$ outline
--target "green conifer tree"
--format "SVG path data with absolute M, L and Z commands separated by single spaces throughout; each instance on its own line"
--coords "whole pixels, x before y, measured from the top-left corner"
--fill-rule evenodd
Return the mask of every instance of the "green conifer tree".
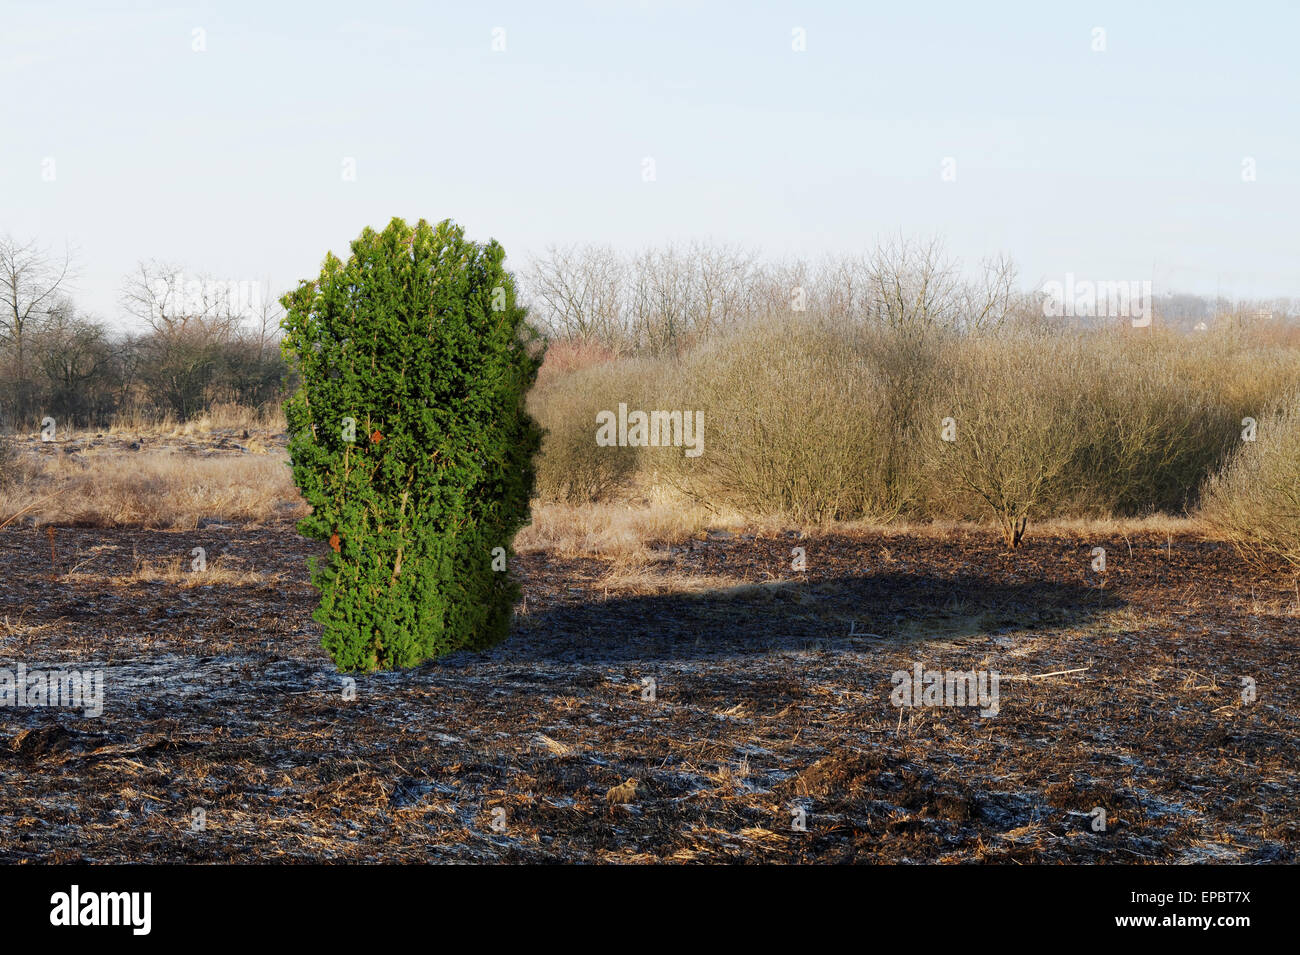
M 286 406 L 293 477 L 313 512 L 298 525 L 303 535 L 331 543 L 327 559 L 310 561 L 312 581 L 322 596 L 314 618 L 324 626 L 323 645 L 342 672 L 407 666 L 463 648 L 486 648 L 506 637 L 518 588 L 507 570 L 513 538 L 527 521 L 541 431 L 525 411 L 524 400 L 541 364 L 539 343 L 516 299 L 513 278 L 503 267 L 504 250 L 496 241 L 477 245 L 449 220 L 432 226 L 422 219 L 413 229 L 396 217 L 381 233 L 368 228 L 353 242 L 347 263 L 328 254 L 319 278 L 284 296 L 284 352 L 299 372 L 300 386 Z

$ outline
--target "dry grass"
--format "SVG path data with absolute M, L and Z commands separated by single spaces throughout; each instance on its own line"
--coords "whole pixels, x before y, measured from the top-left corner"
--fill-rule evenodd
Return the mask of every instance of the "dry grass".
M 720 597 L 748 594 L 760 585 L 749 584 L 741 578 L 723 576 L 684 573 L 657 566 L 656 560 L 620 559 L 596 584 L 603 596 L 709 594 Z
M 168 436 L 174 437 L 208 433 L 217 430 L 260 430 L 283 431 L 286 426 L 282 408 L 277 404 L 259 409 L 232 403 L 215 403 L 200 416 L 180 422 L 169 412 L 161 416 L 143 409 L 135 409 L 116 415 L 107 432 L 113 434 Z
M 647 544 L 682 540 L 711 527 L 737 528 L 745 524 L 740 514 L 720 518 L 700 507 L 683 506 L 665 502 L 571 504 L 535 502 L 533 508 L 533 522 L 521 530 L 515 541 L 515 550 L 520 553 L 546 551 L 564 557 L 587 556 L 648 555 Z
M 26 462 L 18 479 L 0 489 L 0 524 L 22 512 L 25 519 L 40 524 L 56 523 L 106 527 L 137 526 L 154 528 L 193 529 L 202 521 L 256 524 L 282 517 L 302 517 L 306 512 L 282 455 L 198 457 L 167 450 L 123 454 L 101 453 L 89 461 L 62 455 L 46 455 L 38 462 Z
M 62 575 L 61 581 L 118 586 L 139 583 L 165 583 L 184 589 L 211 586 L 252 586 L 274 584 L 283 579 L 279 574 L 264 574 L 238 567 L 219 557 L 199 569 L 195 567 L 192 558 L 177 556 L 158 560 L 141 560 L 136 568 L 129 574 L 96 574 L 79 571 Z
M 145 436 L 123 432 L 107 441 L 92 441 L 93 433 L 65 436 L 57 447 L 31 441 L 13 458 L 7 483 L 0 483 L 0 528 L 22 524 L 191 530 L 209 523 L 253 525 L 299 519 L 308 512 L 292 480 L 279 436 L 270 432 L 233 436 L 238 447 L 231 451 L 229 428 L 217 428 L 211 421 L 150 430 L 146 450 L 126 450 Z M 533 501 L 533 520 L 514 541 L 519 554 L 547 553 L 561 558 L 600 558 L 614 562 L 600 583 L 607 593 L 686 593 L 733 587 L 738 582 L 722 578 L 676 580 L 660 561 L 664 549 L 713 531 L 761 538 L 787 534 L 814 540 L 828 535 L 941 538 L 977 534 L 987 530 L 987 523 L 976 520 L 906 515 L 894 519 L 798 520 L 791 515 L 706 505 L 664 483 L 659 473 L 642 471 L 616 500 L 597 502 Z M 1224 477 L 1211 484 L 1219 500 L 1216 520 L 1158 512 L 1140 518 L 1082 508 L 1070 516 L 1051 516 L 1032 520 L 1029 533 L 1046 537 L 1121 538 L 1153 536 L 1205 535 L 1224 540 L 1245 539 L 1266 511 L 1276 552 L 1287 551 L 1290 520 L 1264 506 L 1258 487 L 1245 494 L 1244 458 L 1239 458 L 1231 488 L 1237 496 L 1229 509 L 1222 496 L 1230 489 Z M 1264 423 L 1260 446 L 1268 449 L 1285 432 L 1283 415 Z M 175 575 L 166 568 L 144 568 L 140 579 L 172 580 Z M 1289 458 L 1282 452 L 1274 454 L 1281 472 Z M 1229 528 L 1222 517 L 1230 511 L 1234 522 Z M 1285 480 L 1272 482 L 1284 491 Z
M 52 454 L 25 463 L 16 482 L 0 489 L 0 525 L 12 518 L 42 525 L 55 523 L 105 527 L 136 526 L 164 529 L 193 529 L 202 521 L 254 524 L 304 517 L 307 509 L 292 482 L 283 452 L 202 458 L 161 449 L 153 452 L 102 452 L 87 460 Z M 769 535 L 793 532 L 811 538 L 830 534 L 939 537 L 980 531 L 988 525 L 969 521 L 899 519 L 886 523 L 873 520 L 798 522 L 777 515 L 755 516 L 732 510 L 711 510 L 684 500 L 667 489 L 652 486 L 641 500 L 575 504 L 534 501 L 532 523 L 521 531 L 514 544 L 519 554 L 546 552 L 562 557 L 602 557 L 653 562 L 656 546 L 682 542 L 710 530 Z M 1033 533 L 1049 536 L 1105 536 L 1197 533 L 1206 529 L 1200 519 L 1158 514 L 1140 518 L 1114 517 L 1054 518 L 1032 524 Z
M 1099 537 L 1158 535 L 1197 535 L 1205 529 L 1200 518 L 1175 515 L 1156 514 L 1143 517 L 1051 517 L 1030 524 L 1031 532 L 1037 536 L 1090 538 Z M 839 535 L 852 537 L 863 536 L 945 538 L 986 532 L 990 527 L 989 522 L 937 520 L 931 521 L 899 520 L 885 524 L 869 521 L 832 522 L 800 528 L 808 537 Z

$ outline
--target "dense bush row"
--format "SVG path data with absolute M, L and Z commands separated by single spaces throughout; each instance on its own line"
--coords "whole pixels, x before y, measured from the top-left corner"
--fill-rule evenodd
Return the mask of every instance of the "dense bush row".
M 542 495 L 571 502 L 613 497 L 651 484 L 670 485 L 700 502 L 755 514 L 784 514 L 801 520 L 995 517 L 1002 521 L 1009 543 L 1026 517 L 1048 515 L 1138 516 L 1154 512 L 1183 513 L 1196 505 L 1202 486 L 1242 444 L 1242 419 L 1264 420 L 1285 393 L 1300 386 L 1300 350 L 1256 342 L 1250 335 L 1227 332 L 1192 336 L 1160 330 L 1049 331 L 1010 324 L 978 335 L 941 327 L 893 328 L 812 315 L 753 322 L 677 356 L 598 363 L 548 380 L 531 396 L 535 415 L 548 431 L 538 475 Z M 598 447 L 595 414 L 618 406 L 703 412 L 705 453 L 688 457 L 679 447 Z M 1281 462 L 1300 460 L 1293 445 L 1259 442 L 1278 487 L 1288 487 Z M 1271 419 L 1261 427 L 1269 442 L 1282 442 L 1294 419 Z M 1215 495 L 1240 494 L 1244 476 L 1215 485 Z

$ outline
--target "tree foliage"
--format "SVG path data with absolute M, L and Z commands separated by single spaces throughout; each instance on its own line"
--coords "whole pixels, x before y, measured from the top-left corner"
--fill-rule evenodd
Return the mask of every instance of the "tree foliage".
M 368 228 L 352 244 L 348 262 L 327 255 L 318 281 L 304 282 L 281 300 L 286 310 L 284 349 L 300 374 L 300 388 L 286 405 L 293 476 L 313 511 L 299 526 L 306 536 L 330 542 L 332 552 L 325 561 L 312 561 L 312 581 L 322 594 L 315 617 L 325 628 L 323 644 L 342 671 L 405 667 L 463 648 L 485 648 L 506 637 L 518 588 L 506 570 L 512 539 L 527 519 L 541 432 L 524 410 L 524 396 L 536 377 L 541 358 L 498 243 L 475 244 L 451 221 L 414 226 L 395 218 L 381 233 Z

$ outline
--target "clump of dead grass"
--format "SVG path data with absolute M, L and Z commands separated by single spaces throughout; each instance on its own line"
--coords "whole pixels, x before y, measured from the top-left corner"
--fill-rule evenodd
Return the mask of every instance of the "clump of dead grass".
M 177 556 L 159 560 L 143 560 L 130 576 L 112 578 L 118 583 L 167 583 L 186 589 L 205 586 L 244 586 L 273 584 L 281 579 L 279 575 L 262 573 L 241 568 L 218 557 L 200 569 L 195 569 L 193 562 L 189 557 Z
M 136 407 L 116 414 L 106 431 L 110 434 L 185 436 L 221 431 L 283 431 L 287 425 L 280 403 L 272 403 L 259 408 L 233 403 L 216 402 L 200 415 L 184 420 L 177 419 L 172 412 L 159 413 Z
M 268 455 L 200 458 L 168 450 L 96 455 L 90 461 L 60 454 L 24 467 L 18 479 L 0 489 L 0 523 L 20 514 L 36 524 L 56 523 L 103 527 L 134 526 L 193 530 L 201 521 L 255 524 L 279 518 L 300 517 L 307 513 L 283 457 Z
M 515 541 L 515 549 L 519 554 L 544 551 L 563 557 L 586 556 L 646 555 L 649 544 L 682 540 L 712 527 L 740 527 L 744 523 L 740 515 L 716 515 L 702 508 L 668 502 L 570 504 L 536 501 L 532 510 L 532 523 L 521 530 Z

